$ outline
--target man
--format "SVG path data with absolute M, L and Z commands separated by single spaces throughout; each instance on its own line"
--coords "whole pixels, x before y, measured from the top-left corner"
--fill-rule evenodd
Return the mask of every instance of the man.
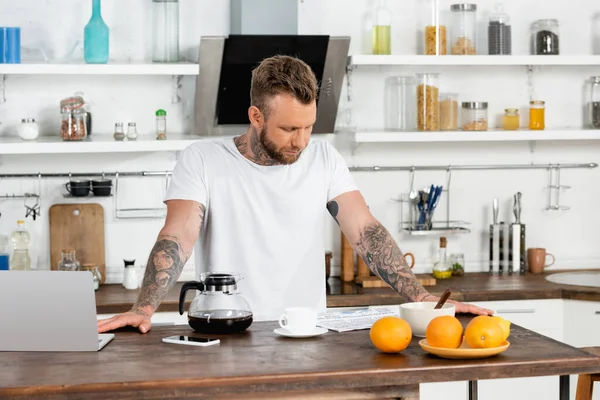
M 248 111 L 250 126 L 242 136 L 212 141 L 199 141 L 183 151 L 174 171 L 165 201 L 168 209 L 165 224 L 150 255 L 138 300 L 129 312 L 98 322 L 98 331 L 103 332 L 125 326 L 135 326 L 144 334 L 151 328 L 150 319 L 165 295 L 174 285 L 191 253 L 195 242 L 196 272 L 229 271 L 241 274 L 240 289 L 249 302 L 256 320 L 277 319 L 285 306 L 308 306 L 325 309 L 324 256 L 325 209 L 329 211 L 356 251 L 365 261 L 370 269 L 408 301 L 438 301 L 417 282 L 390 233 L 372 216 L 341 155 L 326 141 L 310 140 L 312 128 L 316 120 L 317 80 L 310 67 L 299 59 L 285 56 L 265 59 L 252 73 L 251 106 Z M 455 303 L 459 312 L 487 314 L 492 312 L 470 305 Z

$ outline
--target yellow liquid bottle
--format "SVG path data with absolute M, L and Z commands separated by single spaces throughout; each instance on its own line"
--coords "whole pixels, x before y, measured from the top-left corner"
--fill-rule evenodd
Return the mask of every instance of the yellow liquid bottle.
M 387 55 L 391 54 L 391 13 L 386 6 L 386 0 L 379 0 L 378 5 L 374 12 L 374 22 L 372 28 L 372 54 L 383 55 Z

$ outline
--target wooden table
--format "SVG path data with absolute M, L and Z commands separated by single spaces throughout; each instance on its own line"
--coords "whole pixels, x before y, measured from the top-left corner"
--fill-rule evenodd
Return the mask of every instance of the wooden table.
M 188 326 L 159 327 L 144 335 L 129 331 L 119 333 L 101 352 L 83 353 L 43 353 L 5 352 L 0 355 L 0 398 L 40 399 L 121 399 L 125 398 L 214 399 L 270 399 L 274 398 L 305 399 L 365 399 L 388 398 L 418 399 L 418 383 L 449 381 L 471 381 L 472 399 L 476 399 L 476 380 L 551 375 L 565 376 L 561 380 L 561 399 L 568 399 L 568 374 L 600 372 L 600 358 L 514 325 L 510 336 L 511 347 L 499 356 L 478 360 L 448 360 L 429 355 L 420 349 L 417 338 L 400 354 L 382 354 L 371 346 L 367 330 L 342 333 L 329 332 L 319 337 L 301 340 L 278 337 L 273 332 L 275 323 L 254 323 L 246 333 L 221 338 L 220 346 L 196 347 L 162 343 L 160 338 L 177 334 L 193 334 Z M 464 325 L 470 318 L 460 317 Z

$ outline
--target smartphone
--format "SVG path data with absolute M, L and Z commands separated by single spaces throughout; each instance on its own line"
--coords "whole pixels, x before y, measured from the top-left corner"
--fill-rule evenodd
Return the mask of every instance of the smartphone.
M 198 346 L 208 346 L 215 345 L 220 343 L 220 339 L 214 339 L 198 337 L 185 336 L 179 335 L 173 336 L 162 338 L 162 342 L 169 343 Z

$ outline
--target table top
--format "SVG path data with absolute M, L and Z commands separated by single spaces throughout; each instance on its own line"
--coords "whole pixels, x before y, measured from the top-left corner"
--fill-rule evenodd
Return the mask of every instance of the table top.
M 307 339 L 282 338 L 273 332 L 277 325 L 271 322 L 255 323 L 244 333 L 221 337 L 220 345 L 200 347 L 162 343 L 161 338 L 173 335 L 188 335 L 199 336 L 186 325 L 153 328 L 149 333 L 143 335 L 129 330 L 117 331 L 114 339 L 102 351 L 81 353 L 21 352 L 4 352 L 0 358 L 0 397 L 23 395 L 72 395 L 76 397 L 82 393 L 112 393 L 110 398 L 117 398 L 117 394 L 129 391 L 160 393 L 165 396 L 191 389 L 196 394 L 228 391 L 231 396 L 238 391 L 332 390 L 347 387 L 374 387 L 417 384 L 426 382 L 475 380 L 513 377 L 574 374 L 586 372 L 600 372 L 600 358 L 515 325 L 511 329 L 510 346 L 506 352 L 491 358 L 471 360 L 454 360 L 444 359 L 425 353 L 418 344 L 419 338 L 414 338 L 408 348 L 399 354 L 384 354 L 375 349 L 370 341 L 368 330 L 339 333 L 330 331 L 321 336 Z M 464 326 L 473 316 L 458 316 Z

